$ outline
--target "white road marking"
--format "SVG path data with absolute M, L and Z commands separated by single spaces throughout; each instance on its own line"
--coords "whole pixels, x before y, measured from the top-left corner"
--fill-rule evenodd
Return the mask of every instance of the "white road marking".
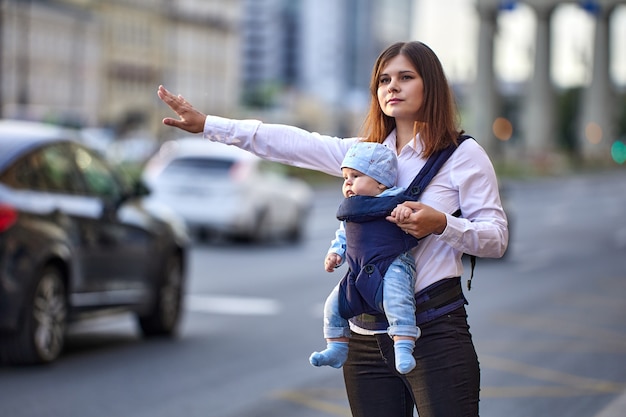
M 281 307 L 277 301 L 272 299 L 225 296 L 210 296 L 188 295 L 186 298 L 186 310 L 197 312 L 236 315 L 275 315 L 280 312 Z

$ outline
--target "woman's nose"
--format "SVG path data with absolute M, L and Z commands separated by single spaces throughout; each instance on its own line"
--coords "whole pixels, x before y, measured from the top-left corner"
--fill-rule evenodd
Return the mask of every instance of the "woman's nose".
M 391 92 L 397 91 L 397 87 L 395 81 L 393 81 L 393 80 L 389 82 L 388 87 L 388 91 Z

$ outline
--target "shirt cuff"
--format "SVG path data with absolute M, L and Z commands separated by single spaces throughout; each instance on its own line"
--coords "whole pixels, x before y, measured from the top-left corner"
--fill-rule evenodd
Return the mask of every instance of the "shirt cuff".
M 239 120 L 235 122 L 234 120 L 217 116 L 207 115 L 204 124 L 203 137 L 211 141 L 242 147 L 242 143 L 248 141 L 255 133 L 259 126 L 260 122 L 256 120 Z
M 437 235 L 435 233 L 436 239 L 443 242 L 453 247 L 459 247 L 462 241 L 465 228 L 464 224 L 465 222 L 463 219 L 453 216 L 447 213 L 443 213 L 446 215 L 446 226 L 444 230 L 441 234 Z

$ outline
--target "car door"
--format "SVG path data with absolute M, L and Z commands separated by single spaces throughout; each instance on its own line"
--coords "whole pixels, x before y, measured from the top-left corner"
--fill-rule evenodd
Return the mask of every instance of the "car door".
M 110 167 L 97 155 L 85 148 L 76 144 L 71 144 L 69 154 L 72 155 L 85 189 L 86 196 L 100 203 L 101 210 L 98 217 L 93 219 L 90 227 L 92 235 L 89 242 L 90 254 L 89 275 L 99 290 L 99 303 L 115 305 L 133 304 L 143 302 L 149 295 L 148 275 L 150 264 L 158 261 L 155 257 L 154 235 L 151 231 L 150 219 L 130 201 L 125 201 L 127 191 L 123 187 Z M 120 215 L 122 210 L 125 215 Z
M 70 300 L 73 305 L 82 306 L 90 302 L 80 301 L 75 303 L 74 294 L 90 294 L 99 290 L 97 278 L 94 274 L 94 260 L 98 255 L 98 249 L 95 244 L 94 220 L 98 218 L 102 210 L 101 203 L 84 195 L 84 186 L 66 145 L 56 142 L 43 146 L 25 157 L 22 165 L 18 167 L 24 178 L 28 177 L 33 195 L 33 209 L 41 219 L 42 227 L 54 228 L 57 244 L 67 250 L 71 266 L 69 283 Z

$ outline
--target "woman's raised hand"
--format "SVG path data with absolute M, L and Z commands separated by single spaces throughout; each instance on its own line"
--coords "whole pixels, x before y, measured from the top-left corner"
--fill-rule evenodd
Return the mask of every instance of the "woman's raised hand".
M 173 118 L 167 117 L 162 120 L 165 125 L 173 126 L 191 133 L 198 133 L 203 132 L 206 115 L 197 110 L 180 95 L 175 95 L 170 92 L 164 87 L 160 85 L 157 92 L 159 98 L 171 108 L 178 116 L 179 120 Z

